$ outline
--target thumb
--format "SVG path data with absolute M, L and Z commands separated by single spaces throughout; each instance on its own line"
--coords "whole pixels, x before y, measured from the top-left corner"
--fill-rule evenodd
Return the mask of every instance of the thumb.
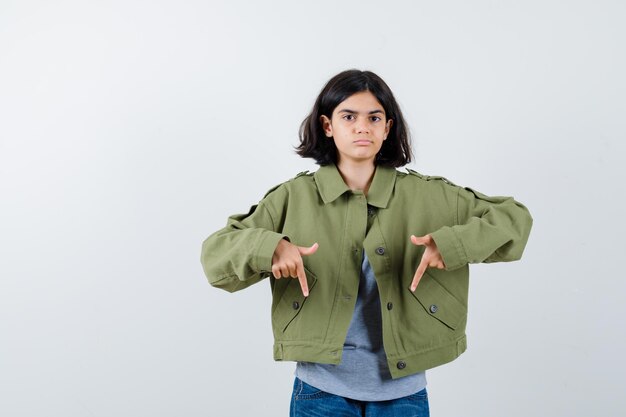
M 426 245 L 430 243 L 430 236 L 428 235 L 417 237 L 413 235 L 411 235 L 411 242 L 415 245 Z
M 300 255 L 306 255 L 306 256 L 314 254 L 317 250 L 319 246 L 318 243 L 314 243 L 313 245 L 307 248 L 308 247 L 298 247 L 298 252 L 299 250 Z

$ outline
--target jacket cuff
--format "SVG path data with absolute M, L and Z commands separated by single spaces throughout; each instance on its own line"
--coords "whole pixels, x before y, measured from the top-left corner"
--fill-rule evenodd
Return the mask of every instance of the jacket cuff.
M 285 239 L 289 240 L 287 236 L 285 235 L 269 231 L 267 231 L 264 236 L 257 252 L 256 259 L 257 272 L 271 272 L 272 258 L 276 248 L 281 239 L 285 238 Z
M 467 264 L 467 256 L 461 241 L 456 235 L 452 227 L 445 226 L 430 235 L 435 242 L 444 262 L 446 270 L 453 270 L 461 267 Z

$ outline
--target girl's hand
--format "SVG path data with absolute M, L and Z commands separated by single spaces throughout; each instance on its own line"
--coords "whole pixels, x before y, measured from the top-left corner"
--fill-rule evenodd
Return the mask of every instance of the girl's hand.
M 410 288 L 413 293 L 427 268 L 428 267 L 434 267 L 440 269 L 444 269 L 445 267 L 442 257 L 437 247 L 435 242 L 429 234 L 419 237 L 411 235 L 411 242 L 415 245 L 421 245 L 426 246 L 426 248 L 417 269 Z
M 272 273 L 276 279 L 285 278 L 298 278 L 304 296 L 308 298 L 309 292 L 308 285 L 302 259 L 302 256 L 306 256 L 311 255 L 317 251 L 319 245 L 315 243 L 310 247 L 300 247 L 293 244 L 285 239 L 281 239 L 276 248 L 272 258 Z

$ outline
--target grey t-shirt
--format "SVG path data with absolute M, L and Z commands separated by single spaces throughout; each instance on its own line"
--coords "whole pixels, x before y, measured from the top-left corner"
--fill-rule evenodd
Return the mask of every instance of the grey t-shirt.
M 416 393 L 426 387 L 426 378 L 424 372 L 419 373 L 396 379 L 392 379 L 388 368 L 382 340 L 382 322 L 380 300 L 374 274 L 366 255 L 363 251 L 363 256 L 358 295 L 353 316 L 344 345 L 342 361 L 339 365 L 322 364 L 307 362 L 298 362 L 295 373 L 297 377 L 306 383 L 326 392 L 352 399 L 364 401 L 382 401 L 395 399 Z

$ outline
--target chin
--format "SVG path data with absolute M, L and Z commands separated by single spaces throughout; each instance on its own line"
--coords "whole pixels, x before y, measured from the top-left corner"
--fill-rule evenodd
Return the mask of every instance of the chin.
M 338 160 L 348 160 L 361 163 L 365 162 L 370 161 L 374 164 L 376 153 L 371 150 L 365 151 L 364 149 L 363 152 L 354 152 L 347 154 L 342 154 L 338 155 Z
M 370 155 L 366 156 L 360 155 L 359 156 L 355 156 L 351 158 L 349 158 L 356 162 L 370 162 L 374 163 L 375 159 L 375 155 Z

